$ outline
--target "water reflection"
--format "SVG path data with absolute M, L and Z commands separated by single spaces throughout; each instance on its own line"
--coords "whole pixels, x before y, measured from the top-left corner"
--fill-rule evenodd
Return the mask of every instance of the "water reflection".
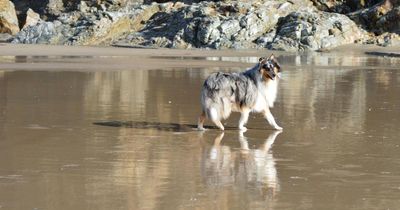
M 352 67 L 357 66 L 361 66 L 372 69 L 377 66 L 385 66 L 389 68 L 393 67 L 397 64 L 400 64 L 400 59 L 395 57 L 386 57 L 370 56 L 361 54 L 355 55 L 346 55 L 342 53 L 330 53 L 310 52 L 304 54 L 286 55 L 282 55 L 278 58 L 280 62 L 293 64 L 295 66 L 305 66 L 314 68 L 317 67 L 321 68 L 338 69 Z
M 374 83 L 386 90 L 399 82 L 399 77 L 395 70 L 390 68 L 398 63 L 400 59 L 394 60 L 379 57 L 363 56 L 348 56 L 318 53 L 311 53 L 298 55 L 280 55 L 279 59 L 285 69 L 279 91 L 276 112 L 285 113 L 283 117 L 277 118 L 284 124 L 291 126 L 295 124 L 298 118 L 302 117 L 302 122 L 299 126 L 308 129 L 325 129 L 329 123 L 334 123 L 335 129 L 347 132 L 354 130 L 360 131 L 364 129 L 366 114 L 371 107 L 366 106 L 374 93 L 368 93 L 367 83 Z M 104 113 L 104 118 L 98 120 L 107 120 L 117 108 L 125 116 L 121 119 L 114 120 L 133 120 L 160 122 L 192 123 L 197 117 L 199 108 L 198 104 L 199 92 L 202 82 L 211 72 L 220 71 L 242 71 L 238 68 L 196 68 L 165 70 L 137 71 L 103 72 L 91 73 L 90 79 L 85 86 L 85 105 L 89 111 L 95 109 L 100 113 Z M 367 70 L 375 66 L 385 69 Z M 186 110 L 192 110 L 189 114 Z
M 44 56 L 29 56 L 25 55 L 7 56 L 2 55 L 1 57 L 0 55 L 0 64 L 5 63 L 29 63 L 33 64 L 40 63 L 70 63 L 79 62 L 83 59 L 92 59 L 95 57 L 93 56 L 85 56 L 81 55 L 77 56 L 73 55 L 53 56 L 42 55 Z
M 160 122 L 167 122 L 193 124 L 199 113 L 199 91 L 203 81 L 211 72 L 220 71 L 239 71 L 243 69 L 231 68 L 209 67 L 211 68 L 191 68 L 168 70 L 163 69 L 146 71 L 134 70 L 130 71 L 96 72 L 85 73 L 69 72 L 56 73 L 46 72 L 0 72 L 0 86 L 4 86 L 0 91 L 3 96 L 0 105 L 0 110 L 5 110 L 16 106 L 10 106 L 7 98 L 19 91 L 32 97 L 36 100 L 43 98 L 57 100 L 55 96 L 75 94 L 82 96 L 73 100 L 77 104 L 82 104 L 81 112 L 87 114 L 95 114 L 98 120 L 108 120 Z M 311 53 L 298 55 L 280 55 L 279 59 L 285 69 L 278 96 L 277 105 L 274 109 L 278 119 L 286 127 L 294 126 L 309 129 L 325 129 L 328 125 L 333 126 L 336 130 L 348 132 L 365 130 L 369 110 L 379 109 L 389 104 L 381 105 L 375 103 L 375 98 L 382 97 L 377 92 L 390 95 L 392 89 L 396 89 L 400 80 L 400 74 L 395 70 L 390 68 L 397 65 L 400 59 L 389 59 L 380 57 L 364 56 L 337 56 L 330 54 L 315 54 Z M 250 120 L 251 127 L 262 127 L 260 120 Z M 232 126 L 236 126 L 237 122 L 233 120 L 227 122 Z M 364 69 L 371 66 L 379 66 L 374 70 Z M 345 66 L 357 66 L 350 69 L 341 69 Z M 392 103 L 391 109 L 397 108 L 396 103 Z M 299 117 L 303 120 L 301 124 L 296 123 Z M 328 66 L 328 69 L 322 69 L 321 66 Z M 78 106 L 65 109 L 70 110 Z
M 400 72 L 396 69 L 400 60 L 369 56 L 350 56 L 326 54 L 282 55 L 278 58 L 285 69 L 274 113 L 285 129 L 283 134 L 256 128 L 265 128 L 264 118 L 255 116 L 249 122 L 250 131 L 239 134 L 235 131 L 226 131 L 215 138 L 216 132 L 211 130 L 199 137 L 199 132 L 191 130 L 199 114 L 199 91 L 205 77 L 215 71 L 241 71 L 240 67 L 221 68 L 217 61 L 214 66 L 202 66 L 186 68 L 164 69 L 157 64 L 151 70 L 129 69 L 125 71 L 63 72 L 10 71 L 0 70 L 0 169 L 0 199 L 0 206 L 6 209 L 74 209 L 112 209 L 119 205 L 121 209 L 308 209 L 347 209 L 350 205 L 367 209 L 397 209 L 399 193 L 399 154 L 400 95 L 396 92 L 400 87 Z M 116 127 L 95 126 L 92 122 L 102 121 L 113 122 Z M 236 127 L 239 115 L 233 115 L 227 122 L 227 126 Z M 274 142 L 278 135 L 286 141 Z M 71 206 L 65 206 L 65 200 L 71 200 Z M 28 57 L 27 62 L 33 59 L 45 59 Z
M 275 159 L 271 150 L 273 144 L 281 131 L 275 131 L 269 135 L 261 145 L 253 149 L 250 149 L 248 139 L 241 131 L 238 136 L 240 146 L 239 150 L 234 149 L 227 145 L 222 144 L 224 133 L 219 134 L 215 139 L 212 146 L 204 151 L 201 170 L 204 179 L 207 186 L 212 187 L 221 187 L 234 185 L 246 188 L 256 188 L 263 198 L 270 200 L 275 198 L 276 193 L 280 191 L 280 187 L 279 182 Z
M 367 53 L 366 55 L 360 54 L 351 56 L 345 55 L 342 52 L 338 53 L 328 53 L 330 54 L 319 52 L 307 52 L 309 53 L 297 54 L 288 54 L 278 55 L 280 61 L 284 63 L 288 63 L 293 64 L 296 66 L 307 66 L 330 67 L 336 67 L 341 66 L 345 67 L 356 66 L 375 66 L 384 64 L 388 65 L 393 64 L 400 64 L 399 56 L 391 56 L 387 57 L 379 56 L 368 56 L 372 53 Z M 253 64 L 258 62 L 259 57 L 255 56 L 243 56 L 239 57 L 235 56 L 211 56 L 205 57 L 187 56 L 183 57 L 161 56 L 153 56 L 150 58 L 181 60 L 189 61 L 192 60 L 201 60 L 223 62 L 231 62 L 246 63 Z
M 222 61 L 235 62 L 252 63 L 257 63 L 259 61 L 259 57 L 253 57 L 255 56 L 249 57 L 229 57 L 224 56 L 220 57 L 206 57 L 206 60 L 215 61 Z

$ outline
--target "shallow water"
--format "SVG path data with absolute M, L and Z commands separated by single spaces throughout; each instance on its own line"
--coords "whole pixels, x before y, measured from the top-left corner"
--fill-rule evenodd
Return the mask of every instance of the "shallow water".
M 234 127 L 224 132 L 212 129 L 203 133 L 191 130 L 199 113 L 199 90 L 203 80 L 213 71 L 238 71 L 242 69 L 233 65 L 220 68 L 220 62 L 227 61 L 249 66 L 258 58 L 212 57 L 203 59 L 209 62 L 206 67 L 184 68 L 163 68 L 161 64 L 145 70 L 133 67 L 119 71 L 64 71 L 57 65 L 61 62 L 91 62 L 92 57 L 33 57 L 1 57 L 0 61 L 8 65 L 8 69 L 0 69 L 0 209 L 400 209 L 400 93 L 400 58 L 388 58 L 369 55 L 354 55 L 343 53 L 314 53 L 301 55 L 282 55 L 278 57 L 284 69 L 277 102 L 272 111 L 277 121 L 284 129 L 282 133 L 271 130 L 261 116 L 253 114 L 250 118 L 247 132 L 241 133 L 235 130 L 239 115 L 235 114 L 227 121 L 227 126 Z M 43 63 L 54 66 L 55 71 L 14 71 L 11 63 Z M 163 57 L 171 62 L 185 62 L 192 58 Z M 99 122 L 114 122 L 113 126 L 98 125 Z M 114 58 L 108 58 L 112 64 Z

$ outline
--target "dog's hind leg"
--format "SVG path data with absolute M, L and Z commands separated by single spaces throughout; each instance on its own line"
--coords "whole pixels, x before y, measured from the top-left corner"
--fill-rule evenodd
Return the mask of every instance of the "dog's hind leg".
M 275 121 L 275 120 L 268 106 L 263 112 L 264 116 L 268 122 L 274 129 L 278 130 L 282 130 L 283 128 L 278 125 L 277 124 Z
M 222 124 L 220 120 L 220 117 L 218 113 L 217 109 L 213 108 L 210 108 L 209 113 L 210 116 L 209 117 L 213 122 L 219 129 L 224 130 L 224 126 Z
M 247 129 L 244 125 L 247 123 L 250 111 L 250 109 L 244 108 L 243 110 L 242 108 L 241 115 L 239 122 L 239 129 L 242 131 L 246 131 Z
M 198 124 L 198 130 L 203 131 L 206 129 L 203 127 L 205 119 L 206 119 L 206 114 L 203 110 L 200 116 L 199 115 Z

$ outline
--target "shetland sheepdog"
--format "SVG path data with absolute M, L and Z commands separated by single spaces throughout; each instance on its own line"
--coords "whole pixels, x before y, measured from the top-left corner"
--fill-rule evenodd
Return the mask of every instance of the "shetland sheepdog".
M 241 73 L 222 73 L 220 72 L 211 74 L 205 81 L 202 87 L 201 94 L 201 100 L 202 112 L 198 121 L 198 130 L 205 130 L 203 126 L 204 122 L 208 117 L 219 129 L 224 130 L 221 120 L 226 119 L 230 116 L 231 112 L 240 112 L 241 116 L 239 122 L 239 129 L 243 131 L 247 130 L 246 125 L 250 112 L 262 113 L 265 118 L 272 127 L 277 130 L 283 130 L 276 122 L 270 110 L 273 106 L 276 98 L 281 70 L 281 66 L 273 54 L 271 56 L 260 58 L 258 63 L 253 67 Z

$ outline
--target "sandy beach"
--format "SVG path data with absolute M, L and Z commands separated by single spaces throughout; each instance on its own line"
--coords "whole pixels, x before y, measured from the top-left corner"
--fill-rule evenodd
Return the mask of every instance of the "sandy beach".
M 116 47 L 81 47 L 38 45 L 20 45 L 0 44 L 0 209 L 66 209 L 277 209 L 400 209 L 400 184 L 400 150 L 398 126 L 400 122 L 400 70 L 400 58 L 389 54 L 399 52 L 397 48 L 387 48 L 346 46 L 326 52 L 293 53 L 265 51 L 140 49 Z M 227 130 L 223 132 L 212 128 L 204 132 L 194 130 L 200 111 L 200 88 L 205 78 L 213 72 L 239 72 L 255 64 L 260 56 L 266 56 L 275 53 L 283 69 L 276 104 L 271 110 L 283 132 L 274 132 L 261 115 L 251 113 L 246 133 L 237 130 L 239 116 L 236 112 L 224 124 Z M 213 126 L 208 120 L 205 126 Z
M 151 69 L 160 67 L 164 68 L 183 67 L 188 67 L 213 66 L 215 62 L 220 59 L 211 57 L 240 57 L 259 56 L 263 54 L 263 51 L 247 50 L 240 51 L 224 50 L 200 50 L 148 49 L 140 49 L 120 47 L 90 47 L 68 46 L 36 45 L 20 45 L 4 44 L 0 46 L 0 56 L 3 56 L 0 68 L 5 69 L 11 68 L 15 70 L 27 69 L 42 70 L 49 70 L 64 69 L 85 71 L 102 70 L 121 70 L 130 68 L 133 66 L 143 69 Z M 244 64 L 238 64 L 238 62 L 232 62 L 226 61 L 224 62 L 219 62 L 221 67 L 230 67 L 239 65 L 244 67 L 249 65 Z M 26 56 L 27 62 L 13 62 L 6 59 L 15 59 L 11 56 Z M 34 56 L 41 56 L 40 59 L 44 62 L 38 62 L 34 63 L 27 61 Z M 50 62 L 57 62 L 56 66 L 45 62 L 47 56 L 53 56 Z M 72 58 L 75 62 L 63 62 Z M 82 62 L 81 57 L 90 58 Z M 265 56 L 271 52 L 265 51 Z M 210 57 L 207 61 L 204 57 Z M 173 57 L 175 59 L 164 59 Z M 202 59 L 191 59 L 196 57 Z M 112 58 L 112 62 L 108 61 Z
M 50 45 L 26 45 L 0 44 L 0 69 L 25 70 L 61 70 L 90 71 L 103 70 L 122 70 L 134 67 L 142 69 L 168 68 L 181 67 L 213 67 L 217 61 L 219 67 L 238 67 L 245 68 L 251 66 L 256 61 L 254 57 L 268 56 L 272 53 L 278 56 L 283 55 L 296 55 L 307 54 L 306 52 L 300 53 L 291 53 L 278 51 L 262 50 L 203 50 L 195 49 L 191 50 L 169 49 L 146 49 L 123 47 L 66 46 Z M 376 52 L 383 53 L 383 55 L 400 52 L 400 47 L 385 47 L 358 45 L 349 45 L 336 48 L 327 52 L 336 55 L 343 56 L 341 55 L 364 56 L 366 52 Z M 309 54 L 318 54 L 318 52 L 309 52 Z

